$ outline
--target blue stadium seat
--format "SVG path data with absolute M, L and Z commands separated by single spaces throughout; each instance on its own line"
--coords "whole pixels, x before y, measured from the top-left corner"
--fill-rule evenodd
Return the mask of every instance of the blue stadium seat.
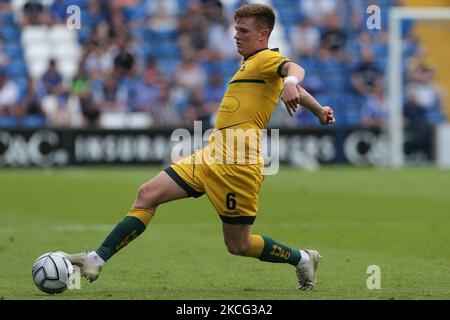
M 143 52 L 144 56 L 148 57 L 149 56 L 156 56 L 156 53 L 155 46 L 148 41 L 142 41 L 144 42 L 140 42 L 138 45 L 139 50 Z
M 314 69 L 317 65 L 317 60 L 313 57 L 308 58 L 304 57 L 306 58 L 300 58 L 296 59 L 299 65 L 301 65 L 306 71 L 308 75 L 310 71 L 310 70 Z
M 23 77 L 17 77 L 13 78 L 13 79 L 17 86 L 18 86 L 20 99 L 23 99 L 27 94 L 28 85 L 27 78 L 22 76 Z
M 140 41 L 150 41 L 151 37 L 151 31 L 146 27 L 137 27 L 132 30 L 134 36 L 140 39 L 142 40 Z
M 160 42 L 171 42 L 176 41 L 178 34 L 176 30 L 168 30 L 164 31 L 149 31 L 149 39 Z
M 0 128 L 13 128 L 18 126 L 19 125 L 19 121 L 16 117 L 8 116 L 0 116 Z
M 291 8 L 291 10 L 299 11 L 299 0 L 272 0 L 272 4 L 276 9 L 283 8 Z
M 315 95 L 316 100 L 320 102 L 323 105 L 328 105 L 332 106 L 336 103 L 335 102 L 330 94 L 323 93 L 319 93 Z
M 143 2 L 142 4 L 138 4 L 134 6 L 126 6 L 123 11 L 126 18 L 129 21 L 145 20 L 145 19 L 149 18 L 149 13 L 147 7 Z
M 439 106 L 437 106 L 428 111 L 427 109 L 426 115 L 427 119 L 430 124 L 436 125 L 441 123 L 445 121 L 445 117 L 443 113 L 441 111 Z
M 1 12 L 0 15 L 0 25 L 4 26 L 13 25 L 15 24 L 14 18 L 12 14 L 6 13 Z
M 171 74 L 175 72 L 178 67 L 180 63 L 180 59 L 178 58 L 170 58 L 165 57 L 157 59 L 158 65 L 158 67 L 162 73 Z
M 25 117 L 24 117 L 21 122 L 22 127 L 27 128 L 38 128 L 45 127 L 46 123 L 46 119 L 42 116 L 36 115 L 29 115 Z
M 387 43 L 374 43 L 372 46 L 373 53 L 377 60 L 382 57 L 387 57 L 388 53 L 388 47 Z
M 154 45 L 153 51 L 157 57 L 166 58 L 176 58 L 181 56 L 181 49 L 176 42 L 163 42 L 163 43 L 159 43 L 156 45 Z
M 377 58 L 377 66 L 381 69 L 383 73 L 385 73 L 387 72 L 388 64 L 388 58 L 386 57 L 379 57 L 381 58 Z
M 337 72 L 333 72 L 326 74 L 326 82 L 331 92 L 340 92 L 345 89 L 347 88 L 347 79 L 345 75 L 339 71 Z
M 306 127 L 317 127 L 320 125 L 315 116 L 310 112 L 306 110 L 300 110 L 294 114 L 294 120 L 297 125 L 297 126 L 305 128 Z
M 228 59 L 230 60 L 225 60 L 220 63 L 220 73 L 224 79 L 229 79 L 235 74 L 238 69 L 238 63 L 233 59 Z
M 22 57 L 23 53 L 20 43 L 10 42 L 6 42 L 4 48 L 4 52 L 8 57 L 13 58 L 18 57 Z
M 361 109 L 364 102 L 364 98 L 358 95 L 354 94 L 348 94 L 343 97 L 343 106 L 344 120 L 346 125 L 356 125 L 360 124 L 361 117 L 360 114 Z
M 178 4 L 179 12 L 183 12 L 187 9 L 188 3 L 189 5 L 190 0 L 178 0 Z
M 17 43 L 20 42 L 20 38 L 21 34 L 20 33 L 20 29 L 17 28 L 13 25 L 9 25 L 6 27 L 1 28 L 1 36 L 5 41 L 10 42 L 10 41 L 17 42 Z
M 278 11 L 278 17 L 282 24 L 287 28 L 297 25 L 299 21 L 301 21 L 302 16 L 301 15 L 298 10 L 293 10 L 292 7 L 291 8 L 281 9 L 281 7 Z
M 91 34 L 91 30 L 90 27 L 82 22 L 82 28 L 77 32 L 78 36 L 78 40 L 80 43 L 84 43 L 88 39 L 90 34 Z
M 80 7 L 81 8 L 85 8 L 87 6 L 88 2 L 88 0 L 65 0 L 64 3 L 65 6 L 76 5 Z
M 7 72 L 9 76 L 10 77 L 14 79 L 17 78 L 24 78 L 26 77 L 28 73 L 28 69 L 26 63 L 22 60 L 18 59 L 20 60 L 14 60 L 8 63 L 6 67 Z
M 222 72 L 222 67 L 221 63 L 215 63 L 208 61 L 201 61 L 200 64 L 203 69 L 208 76 L 210 76 L 213 74 L 217 73 L 221 74 Z

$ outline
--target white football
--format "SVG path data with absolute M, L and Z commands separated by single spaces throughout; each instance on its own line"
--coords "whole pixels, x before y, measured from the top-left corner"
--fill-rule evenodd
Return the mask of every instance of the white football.
M 70 261 L 64 256 L 58 253 L 48 252 L 38 257 L 35 261 L 32 267 L 32 275 L 34 282 L 39 289 L 44 292 L 50 294 L 61 293 L 67 289 L 72 279 L 74 273 L 74 269 Z

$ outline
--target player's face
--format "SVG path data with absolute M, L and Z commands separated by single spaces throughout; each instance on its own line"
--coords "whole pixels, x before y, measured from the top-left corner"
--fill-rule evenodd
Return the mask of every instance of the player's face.
M 237 23 L 235 28 L 236 32 L 234 39 L 236 40 L 237 50 L 239 54 L 245 57 L 256 50 L 260 49 L 261 43 L 264 37 L 262 30 L 258 30 L 255 25 L 255 17 L 245 17 L 239 19 Z

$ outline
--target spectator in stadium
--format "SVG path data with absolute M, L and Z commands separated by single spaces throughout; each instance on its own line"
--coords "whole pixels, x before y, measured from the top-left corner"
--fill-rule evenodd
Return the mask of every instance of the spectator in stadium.
M 84 11 L 85 18 L 88 25 L 91 29 L 96 27 L 98 24 L 106 20 L 106 13 L 105 15 L 106 9 L 102 7 L 104 3 L 102 1 L 94 0 L 88 0 L 87 5 L 87 10 Z
M 368 6 L 363 1 L 359 0 L 347 0 L 344 5 L 344 11 L 342 16 L 345 27 L 346 33 L 351 37 L 353 37 L 364 28 L 363 22 L 365 23 L 367 16 L 366 9 Z M 339 11 L 342 11 L 341 5 Z
M 207 79 L 206 75 L 204 71 L 200 65 L 196 60 L 194 55 L 190 53 L 187 53 L 183 56 L 182 61 L 175 71 L 175 81 L 179 84 L 185 87 L 190 89 L 194 89 L 199 87 L 203 87 L 205 84 Z
M 25 3 L 23 7 L 22 12 L 21 21 L 22 25 L 40 25 L 45 23 L 47 19 L 44 5 L 39 1 L 34 0 L 30 0 Z
M 343 50 L 346 44 L 347 37 L 343 29 L 340 21 L 340 17 L 337 11 L 333 11 L 333 12 L 327 15 L 325 21 L 325 26 L 321 36 L 321 48 L 322 54 L 326 57 L 333 57 L 341 61 L 343 61 L 347 58 Z
M 82 114 L 83 119 L 82 122 L 82 126 L 86 126 L 94 128 L 98 126 L 99 125 L 100 111 L 92 96 L 91 92 L 89 92 L 89 93 L 83 96 L 79 97 L 79 102 Z
M 371 38 L 369 33 L 364 31 L 359 31 L 357 35 L 350 38 L 346 43 L 345 51 L 348 58 L 348 65 L 354 68 L 361 62 L 362 51 L 371 48 L 373 42 Z
M 432 123 L 429 119 L 427 112 L 419 103 L 417 97 L 417 92 L 411 87 L 407 89 L 403 111 L 405 129 L 408 130 L 408 144 L 410 149 L 409 152 L 414 153 L 424 153 L 427 159 L 431 159 L 431 150 L 429 142 L 431 141 L 432 127 Z
M 177 31 L 180 33 L 187 34 L 192 33 L 195 29 L 196 25 L 200 24 L 205 18 L 203 14 L 203 8 L 202 4 L 198 1 L 193 1 L 188 3 L 188 5 L 185 10 L 181 15 L 178 22 Z
M 205 103 L 204 92 L 202 87 L 196 87 L 191 90 L 191 94 L 188 107 L 186 111 L 186 117 L 187 125 L 192 125 L 194 121 L 202 121 L 202 128 L 209 128 L 213 125 L 211 120 L 213 115 L 218 107 L 217 105 L 213 106 L 210 104 Z
M 149 105 L 150 114 L 154 122 L 153 125 L 155 127 L 162 127 L 169 128 L 178 127 L 183 125 L 182 116 L 179 112 L 175 107 L 173 102 L 171 98 L 171 89 L 170 84 L 166 81 L 162 81 L 159 87 L 159 95 L 156 101 Z
M 332 13 L 337 11 L 338 7 L 338 4 L 336 0 L 301 0 L 300 3 L 300 12 L 307 18 L 315 25 L 321 27 L 326 20 L 328 15 Z
M 36 123 L 38 122 L 43 125 L 46 119 L 46 115 L 43 109 L 40 98 L 38 94 L 35 82 L 31 76 L 27 76 L 27 87 L 26 92 L 20 102 L 20 106 L 23 111 L 24 115 L 34 118 L 34 122 Z
M 100 46 L 101 47 L 106 47 L 109 45 L 110 41 L 110 26 L 108 22 L 106 21 L 101 21 L 93 27 L 89 37 L 84 44 L 84 46 L 87 51 L 91 51 Z
M 314 55 L 320 44 L 320 40 L 321 36 L 320 31 L 317 27 L 313 26 L 308 19 L 304 19 L 299 21 L 298 25 L 292 28 L 290 32 L 290 42 L 293 48 L 294 52 L 298 59 L 301 59 L 305 57 L 308 58 Z
M 225 18 L 226 20 L 225 14 L 222 3 L 220 0 L 202 0 L 202 2 L 204 10 L 204 15 L 207 20 L 212 24 L 217 22 L 222 23 Z
M 126 48 L 118 48 L 120 51 L 115 56 L 113 61 L 114 65 L 114 72 L 116 76 L 121 77 L 126 77 L 131 76 L 134 74 L 136 63 L 134 55 L 126 50 Z
M 15 82 L 11 81 L 5 69 L 0 67 L 0 116 L 14 116 L 18 115 L 19 109 L 18 110 L 19 94 L 19 90 Z
M 116 9 L 121 9 L 125 7 L 138 5 L 137 4 L 142 0 L 112 0 L 110 5 Z
M 53 95 L 60 96 L 64 91 L 63 81 L 63 77 L 57 68 L 56 59 L 50 59 L 49 61 L 48 68 L 42 76 L 41 80 L 46 94 L 49 95 Z
M 184 15 L 180 19 L 177 28 L 179 35 L 177 40 L 184 54 L 195 55 L 200 59 L 204 59 L 208 57 L 208 52 L 207 48 L 208 44 L 208 39 L 209 23 L 204 13 L 204 8 L 200 2 L 193 1 L 189 3 L 187 10 Z
M 69 104 L 69 95 L 67 92 L 55 97 L 55 109 L 48 115 L 48 119 L 50 123 L 53 127 L 71 127 L 74 122 L 74 114 Z
M 409 64 L 408 79 L 406 86 L 407 92 L 414 92 L 415 102 L 425 110 L 428 120 L 434 124 L 442 122 L 445 118 L 441 109 L 442 102 L 442 91 L 434 84 L 435 69 L 431 61 L 425 57 L 417 57 L 416 59 L 412 59 Z
M 159 85 L 161 78 L 156 68 L 156 63 L 152 58 L 148 64 L 143 76 L 143 79 L 138 80 L 136 89 L 135 104 L 133 111 L 147 111 L 157 102 L 158 98 L 161 94 L 161 89 Z
M 12 12 L 11 5 L 11 1 L 9 0 L 1 0 L 0 3 L 0 13 L 5 14 L 10 14 Z
M 404 117 L 405 123 L 404 121 L 405 126 L 410 127 L 422 128 L 427 126 L 429 124 L 427 118 L 426 110 L 419 104 L 417 98 L 417 93 L 411 87 L 406 90 L 406 94 L 404 107 L 403 111 Z
M 223 95 L 226 89 L 223 78 L 219 72 L 213 72 L 209 77 L 209 81 L 205 84 L 204 91 L 204 99 L 207 104 L 211 104 L 215 105 L 216 109 L 218 107 L 223 97 Z
M 105 78 L 107 74 L 111 73 L 114 68 L 114 53 L 112 50 L 108 50 L 108 47 L 105 45 L 96 45 L 93 50 L 87 56 L 85 60 L 84 65 L 88 73 L 91 80 L 101 80 Z
M 123 86 L 119 85 L 119 81 L 117 77 L 114 73 L 110 73 L 106 78 L 101 89 L 97 91 L 94 97 L 95 102 L 99 105 L 102 112 L 124 112 L 127 110 L 127 106 L 128 90 Z
M 388 112 L 388 103 L 382 81 L 377 81 L 374 86 L 370 93 L 366 97 L 361 110 L 361 124 L 365 126 L 377 127 L 381 127 L 386 125 L 387 118 Z
M 4 53 L 4 40 L 1 36 L 0 38 L 0 67 L 2 67 L 6 66 L 9 60 L 9 59 L 8 55 Z
M 100 114 L 99 109 L 97 105 L 94 101 L 91 89 L 91 84 L 88 77 L 86 70 L 82 67 L 80 67 L 72 82 L 70 89 L 71 95 L 77 97 L 79 102 L 83 119 L 82 124 L 86 126 L 93 127 L 97 126 Z
M 127 20 L 123 12 L 123 10 L 119 9 L 113 9 L 113 7 L 110 7 L 110 14 L 109 19 L 110 29 L 110 33 L 111 37 L 115 37 L 119 35 L 126 35 L 131 34 L 131 25 Z
M 362 96 L 365 96 L 372 93 L 374 88 L 382 79 L 383 73 L 377 65 L 374 59 L 373 54 L 370 48 L 363 47 L 361 53 L 360 62 L 356 67 L 352 74 L 351 79 L 352 86 L 356 93 Z
M 174 105 L 174 106 L 182 116 L 184 122 L 188 124 L 188 121 L 186 117 L 186 113 L 189 106 L 190 100 L 190 90 L 187 88 L 176 82 L 171 81 L 171 100 Z M 192 118 L 192 121 L 196 119 Z
M 158 32 L 171 31 L 175 31 L 177 27 L 178 4 L 176 0 L 157 0 L 148 2 L 148 6 L 149 12 L 151 16 L 148 23 L 149 29 Z
M 234 27 L 225 19 L 221 19 L 215 23 L 209 28 L 208 35 L 208 48 L 211 52 L 209 58 L 213 55 L 217 55 L 219 59 L 223 60 L 230 59 L 237 59 L 238 57 L 234 48 L 234 42 L 233 33 Z

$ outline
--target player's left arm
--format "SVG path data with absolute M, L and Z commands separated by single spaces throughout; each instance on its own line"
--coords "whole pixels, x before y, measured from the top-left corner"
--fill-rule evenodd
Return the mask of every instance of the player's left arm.
M 323 106 L 310 94 L 303 88 L 299 85 L 297 85 L 297 89 L 299 93 L 300 99 L 299 105 L 305 107 L 309 110 L 318 118 L 319 122 L 323 125 L 334 124 L 335 122 L 334 114 L 332 108 L 328 106 Z
M 296 63 L 290 61 L 285 63 L 281 71 L 282 75 L 286 76 L 282 93 L 281 99 L 285 105 L 288 112 L 291 117 L 297 109 L 298 105 L 300 105 L 306 108 L 314 114 L 322 125 L 333 124 L 335 120 L 332 108 L 328 106 L 323 106 L 303 88 L 298 84 L 303 81 L 305 74 L 305 70 Z
M 292 117 L 294 112 L 297 110 L 297 107 L 300 102 L 300 95 L 296 87 L 300 83 L 304 81 L 305 71 L 302 67 L 295 63 L 290 61 L 285 63 L 281 71 L 281 75 L 285 77 L 284 82 L 283 91 L 282 89 L 281 99 L 285 105 L 288 113 Z

